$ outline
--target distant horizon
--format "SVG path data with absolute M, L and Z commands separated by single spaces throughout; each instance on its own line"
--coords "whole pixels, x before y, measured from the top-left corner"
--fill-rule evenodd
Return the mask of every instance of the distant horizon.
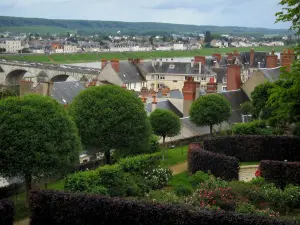
M 19 18 L 30 19 L 36 19 L 53 20 L 72 21 L 86 21 L 105 22 L 112 22 L 131 23 L 151 23 L 164 24 L 177 25 L 196 26 L 201 27 L 205 26 L 214 27 L 226 27 L 249 28 L 260 29 L 279 30 L 289 30 L 289 28 L 277 28 L 259 27 L 242 26 L 224 25 L 218 25 L 204 24 L 200 25 L 194 24 L 176 23 L 162 22 L 155 22 L 139 21 L 133 22 L 135 21 L 129 21 L 111 20 L 106 20 L 88 19 L 65 19 L 53 18 L 35 17 L 30 17 L 12 16 L 6 16 L 0 15 L 0 18 L 3 17 Z M 32 25 L 35 26 L 37 25 Z
M 280 0 L 252 0 L 248 1 L 234 0 L 201 0 L 201 3 L 197 0 L 153 0 L 149 2 L 130 0 L 125 1 L 117 0 L 104 1 L 102 0 L 86 0 L 83 2 L 79 0 L 1 0 L 0 5 L 0 15 L 4 16 L 30 18 L 37 18 L 67 20 L 105 21 L 113 21 L 133 23 L 137 22 L 144 23 L 161 23 L 187 25 L 206 26 L 210 25 L 208 26 L 229 27 L 243 27 L 273 29 L 289 29 L 290 23 L 275 23 L 276 19 L 275 13 L 282 10 L 282 6 L 278 4 Z

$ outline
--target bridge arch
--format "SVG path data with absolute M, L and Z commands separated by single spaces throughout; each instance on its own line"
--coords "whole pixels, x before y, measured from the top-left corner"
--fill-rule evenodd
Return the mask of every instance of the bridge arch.
M 22 69 L 15 69 L 17 70 L 12 70 L 12 71 L 8 73 L 5 79 L 5 84 L 10 85 L 19 85 L 20 80 L 22 80 L 22 79 L 27 72 L 26 70 Z
M 62 82 L 67 81 L 67 80 L 69 77 L 69 75 L 63 74 L 59 75 L 57 75 L 51 78 L 51 81 L 54 82 Z

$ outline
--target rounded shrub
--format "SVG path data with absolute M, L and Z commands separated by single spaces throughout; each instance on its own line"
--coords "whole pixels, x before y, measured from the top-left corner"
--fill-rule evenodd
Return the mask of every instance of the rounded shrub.
M 202 171 L 197 171 L 195 174 L 190 176 L 189 179 L 189 180 L 193 187 L 197 187 L 200 183 L 202 183 L 208 180 L 209 180 L 210 176 L 209 174 L 205 173 Z
M 101 196 L 106 196 L 110 195 L 108 193 L 108 189 L 102 186 L 96 186 L 92 187 L 85 192 L 87 193 L 92 194 L 103 195 Z
M 178 196 L 187 196 L 191 195 L 193 191 L 192 188 L 191 188 L 187 186 L 181 185 L 177 185 L 179 186 L 175 186 L 174 191 L 174 193 Z

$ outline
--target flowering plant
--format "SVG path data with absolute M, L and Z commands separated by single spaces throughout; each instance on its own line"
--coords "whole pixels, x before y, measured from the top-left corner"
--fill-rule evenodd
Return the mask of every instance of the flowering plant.
M 152 187 L 152 189 L 159 189 L 164 187 L 172 177 L 172 173 L 170 169 L 161 167 L 158 167 L 151 170 L 143 172 L 143 177 L 149 182 Z

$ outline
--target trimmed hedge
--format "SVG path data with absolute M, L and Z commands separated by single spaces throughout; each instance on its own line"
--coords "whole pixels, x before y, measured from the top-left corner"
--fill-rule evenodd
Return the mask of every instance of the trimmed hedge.
M 1 200 L 0 201 L 0 225 L 13 225 L 15 213 L 15 209 L 14 205 L 12 201 L 8 199 L 3 199 Z
M 82 195 L 70 194 L 53 191 L 32 191 L 30 197 L 30 207 L 32 212 L 31 219 L 31 225 L 71 225 L 75 224 L 96 225 L 121 225 L 125 224 L 136 225 L 190 225 L 194 224 L 203 225 L 252 225 L 256 224 L 269 225 L 296 225 L 296 223 L 279 221 L 259 216 L 251 215 L 244 215 L 226 212 L 204 211 L 189 210 L 178 206 L 154 203 L 140 202 L 136 200 L 128 200 L 117 198 L 112 198 L 100 196 Z
M 188 155 L 188 170 L 193 174 L 200 170 L 204 172 L 210 171 L 214 176 L 227 180 L 239 179 L 239 163 L 236 158 L 223 155 L 203 150 L 203 149 L 194 144 L 189 146 Z
M 284 136 L 270 136 L 248 135 L 244 136 L 224 136 L 211 138 L 204 141 L 204 148 L 205 150 L 223 154 L 227 156 L 232 156 L 238 158 L 239 161 L 244 162 L 256 161 L 265 160 L 273 160 L 282 161 L 286 160 L 291 161 L 300 161 L 300 138 L 296 137 Z
M 265 180 L 274 183 L 279 186 L 283 187 L 287 185 L 287 184 L 291 184 L 300 185 L 300 162 L 291 162 L 275 161 L 271 161 L 267 160 L 265 161 L 261 161 L 261 176 L 265 178 Z

